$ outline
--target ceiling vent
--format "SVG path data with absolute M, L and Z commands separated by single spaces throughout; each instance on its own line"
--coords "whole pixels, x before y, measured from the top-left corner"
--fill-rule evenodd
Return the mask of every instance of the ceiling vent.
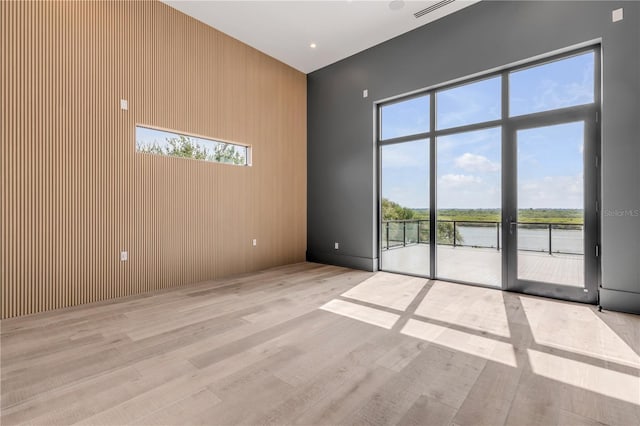
M 445 6 L 449 4 L 454 2 L 456 0 L 442 0 L 430 6 L 415 13 L 414 14 L 415 18 L 419 18 Z

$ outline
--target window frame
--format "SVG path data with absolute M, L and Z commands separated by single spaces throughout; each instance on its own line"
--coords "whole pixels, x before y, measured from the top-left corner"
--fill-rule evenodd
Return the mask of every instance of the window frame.
M 239 167 L 251 167 L 253 164 L 253 149 L 252 145 L 218 138 L 211 138 L 211 137 L 189 132 L 178 131 L 174 129 L 170 129 L 157 126 L 140 123 L 136 123 L 134 126 L 134 149 L 136 154 L 151 155 L 161 157 L 181 159 L 192 160 L 215 164 L 221 164 Z M 138 128 L 142 128 L 150 130 L 174 134 L 177 136 L 182 136 L 195 138 L 204 140 L 208 142 L 219 144 L 227 144 L 246 149 L 245 162 L 242 164 L 238 164 L 227 162 L 187 157 L 183 157 L 164 154 L 159 154 L 148 152 L 138 150 L 137 133 Z
M 600 62 L 600 51 L 601 45 L 598 43 L 560 53 L 554 54 L 515 65 L 505 67 L 498 70 L 477 74 L 469 78 L 463 78 L 449 83 L 445 83 L 433 86 L 427 89 L 414 92 L 408 95 L 402 95 L 375 104 L 376 112 L 375 140 L 378 145 L 390 144 L 411 141 L 417 139 L 429 138 L 505 125 L 509 122 L 524 121 L 533 117 L 549 115 L 562 114 L 567 110 L 574 110 L 578 108 L 588 109 L 600 104 L 601 98 L 599 78 L 600 72 L 597 66 Z M 509 74 L 519 71 L 581 55 L 588 52 L 594 52 L 594 101 L 590 103 L 536 112 L 514 116 L 509 116 Z M 501 77 L 501 117 L 494 120 L 437 130 L 435 123 L 437 105 L 436 98 L 438 93 L 444 91 L 496 77 Z M 429 131 L 394 138 L 382 139 L 382 110 L 385 106 L 395 104 L 425 95 L 430 95 L 430 116 Z
M 510 157 L 509 152 L 510 147 L 505 147 L 505 141 L 509 139 L 509 133 L 514 127 L 522 128 L 535 125 L 539 122 L 559 122 L 568 120 L 575 116 L 583 116 L 594 112 L 597 117 L 601 110 L 602 90 L 601 72 L 602 62 L 601 42 L 591 42 L 580 47 L 567 49 L 559 53 L 553 53 L 520 62 L 434 86 L 374 103 L 374 115 L 376 122 L 374 126 L 375 137 L 377 182 L 377 207 L 378 217 L 376 221 L 378 247 L 377 248 L 378 259 L 382 259 L 381 227 L 382 210 L 381 205 L 382 195 L 381 150 L 382 146 L 425 139 L 429 142 L 429 167 L 430 229 L 437 229 L 437 152 L 436 141 L 438 137 L 496 127 L 500 127 L 502 131 L 501 139 L 502 149 L 501 158 L 503 162 L 501 172 L 503 181 L 506 177 L 503 163 Z M 594 100 L 590 103 L 536 112 L 510 117 L 510 100 L 509 73 L 577 56 L 587 52 L 594 52 Z M 436 101 L 438 92 L 492 78 L 500 75 L 501 89 L 501 115 L 499 119 L 437 130 L 436 125 L 437 108 Z M 430 114 L 429 131 L 394 138 L 382 139 L 382 128 L 381 111 L 384 106 L 401 102 L 424 95 L 430 95 Z M 435 250 L 430 250 L 430 274 L 422 278 L 448 280 L 438 277 L 435 270 L 437 262 Z M 503 183 L 502 201 L 502 211 L 503 217 L 509 205 L 505 200 L 509 187 Z M 436 247 L 436 232 L 430 232 L 430 247 Z M 503 261 L 502 270 L 503 283 L 501 288 L 505 290 L 506 265 Z M 486 286 L 482 284 L 463 282 L 471 285 Z M 503 248 L 507 234 L 503 232 Z M 599 228 L 596 233 L 599 241 Z

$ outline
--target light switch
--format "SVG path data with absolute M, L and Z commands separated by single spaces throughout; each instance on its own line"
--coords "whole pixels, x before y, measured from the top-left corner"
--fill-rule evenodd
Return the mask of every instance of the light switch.
M 128 110 L 128 101 L 124 99 L 121 99 L 120 102 L 120 106 L 122 110 Z
M 368 96 L 368 89 L 364 89 L 363 92 L 363 98 L 367 98 Z
M 120 256 L 120 260 L 123 261 L 127 261 L 128 259 L 128 252 L 126 251 L 121 251 Z

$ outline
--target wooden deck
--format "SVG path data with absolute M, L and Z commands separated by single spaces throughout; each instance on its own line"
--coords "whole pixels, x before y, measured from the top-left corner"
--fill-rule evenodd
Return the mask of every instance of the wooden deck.
M 495 249 L 463 247 L 457 247 L 438 245 L 438 278 L 489 285 L 501 287 L 501 261 L 502 252 Z M 584 287 L 584 264 L 583 256 L 577 255 L 554 254 L 520 251 L 518 255 L 518 277 L 524 279 L 578 287 Z M 419 244 L 382 251 L 381 264 L 383 270 L 396 272 L 423 275 L 429 275 L 429 246 L 425 244 Z
M 595 307 L 386 273 L 371 273 L 309 263 L 303 263 L 238 277 L 3 321 L 0 334 L 1 370 L 1 424 L 180 425 L 290 424 L 307 425 L 363 424 L 372 425 L 594 425 L 598 424 L 639 425 L 640 421 L 640 317 L 610 312 L 597 313 Z

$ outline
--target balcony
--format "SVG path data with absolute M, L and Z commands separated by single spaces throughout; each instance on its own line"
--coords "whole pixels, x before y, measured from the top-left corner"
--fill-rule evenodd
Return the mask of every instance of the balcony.
M 502 225 L 498 222 L 482 222 L 440 221 L 437 237 L 437 274 L 438 278 L 500 287 L 502 282 Z M 541 223 L 519 222 L 517 226 L 520 237 L 518 244 L 518 278 L 527 280 L 546 282 L 577 287 L 584 287 L 584 259 L 582 239 L 583 226 L 563 223 Z M 381 265 L 383 270 L 427 276 L 429 273 L 430 251 L 429 243 L 430 235 L 428 220 L 398 220 L 382 222 L 382 243 Z

